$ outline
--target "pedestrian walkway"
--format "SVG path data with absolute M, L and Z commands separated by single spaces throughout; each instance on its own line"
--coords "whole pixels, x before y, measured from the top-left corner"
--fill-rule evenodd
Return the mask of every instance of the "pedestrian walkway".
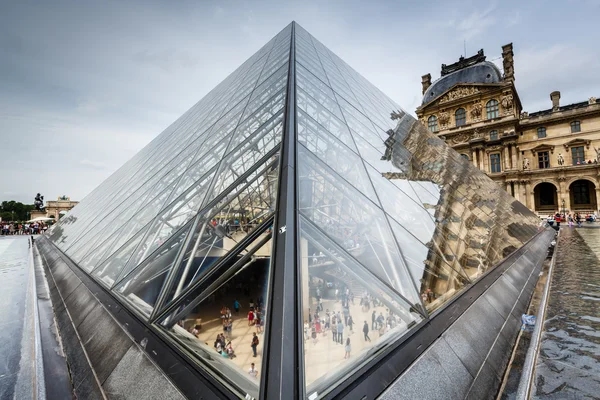
M 29 237 L 20 236 L 18 237 L 0 237 L 0 367 L 0 399 L 26 399 L 34 397 L 31 386 L 35 372 L 32 347 L 34 340 L 34 333 L 31 295 L 33 275 L 29 262 L 29 248 L 28 241 Z
M 581 228 L 562 227 L 553 277 L 542 341 L 536 367 L 536 392 L 533 398 L 540 399 L 600 399 L 600 229 L 591 229 L 585 226 Z

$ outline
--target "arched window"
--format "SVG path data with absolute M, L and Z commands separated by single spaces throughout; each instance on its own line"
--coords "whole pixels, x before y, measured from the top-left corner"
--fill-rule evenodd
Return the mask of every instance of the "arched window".
M 466 112 L 464 108 L 459 108 L 455 113 L 455 117 L 456 127 L 463 126 L 466 124 Z
M 581 121 L 574 121 L 570 123 L 571 129 L 571 133 L 576 133 L 581 131 L 580 122 Z
M 486 103 L 486 107 L 487 119 L 499 118 L 499 108 L 498 101 L 494 99 L 491 100 Z
M 541 127 L 537 129 L 537 134 L 538 138 L 545 138 L 546 136 L 546 129 L 545 127 Z
M 463 158 L 468 161 L 469 161 L 469 156 L 466 154 L 460 154 L 462 158 Z
M 494 130 L 490 131 L 490 140 L 498 140 L 498 132 L 497 130 Z
M 428 119 L 428 129 L 432 132 L 438 132 L 438 128 L 437 117 L 435 116 L 430 116 Z

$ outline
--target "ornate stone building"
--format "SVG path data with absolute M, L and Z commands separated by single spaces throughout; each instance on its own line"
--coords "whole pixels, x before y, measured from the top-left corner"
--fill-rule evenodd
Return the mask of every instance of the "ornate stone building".
M 441 77 L 432 83 L 430 73 L 422 77 L 423 103 L 416 111 L 418 118 L 426 127 L 448 143 L 466 159 L 485 172 L 512 195 L 542 217 L 555 212 L 569 212 L 598 213 L 600 196 L 600 104 L 594 96 L 583 102 L 560 106 L 560 92 L 555 91 L 550 94 L 552 108 L 532 113 L 524 112 L 515 85 L 513 49 L 512 43 L 502 47 L 502 53 L 504 73 L 493 63 L 486 60 L 483 50 L 468 58 L 461 57 L 458 62 L 450 65 L 442 64 Z

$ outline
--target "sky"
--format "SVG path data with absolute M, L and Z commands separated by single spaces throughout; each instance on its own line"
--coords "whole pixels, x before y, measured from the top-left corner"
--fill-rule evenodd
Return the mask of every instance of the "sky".
M 168 1 L 63 1 L 41 2 L 0 0 L 0 200 L 15 200 L 32 204 L 35 193 L 41 192 L 48 201 L 67 194 L 73 201 L 82 199 L 282 29 L 293 19 L 411 114 L 421 102 L 421 76 L 431 72 L 433 80 L 440 77 L 440 65 L 454 63 L 466 51 L 468 57 L 483 47 L 487 57 L 501 66 L 501 45 L 514 43 L 516 83 L 525 112 L 551 108 L 550 91 L 561 90 L 561 105 L 584 101 L 592 96 L 600 98 L 600 50 L 597 20 L 600 15 L 600 0 L 458 1 L 359 1 L 313 0 L 291 1 L 176 0 Z

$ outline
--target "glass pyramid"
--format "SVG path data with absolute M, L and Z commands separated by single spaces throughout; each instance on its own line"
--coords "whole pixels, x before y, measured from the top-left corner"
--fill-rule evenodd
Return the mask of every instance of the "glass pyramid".
M 441 141 L 297 24 L 293 22 L 90 194 L 46 234 L 61 251 L 126 306 L 166 336 L 222 388 L 242 397 L 264 397 L 286 381 L 297 382 L 293 389 L 310 399 L 320 398 L 339 386 L 348 385 L 348 378 L 433 317 L 437 311 L 537 233 L 539 219 Z

